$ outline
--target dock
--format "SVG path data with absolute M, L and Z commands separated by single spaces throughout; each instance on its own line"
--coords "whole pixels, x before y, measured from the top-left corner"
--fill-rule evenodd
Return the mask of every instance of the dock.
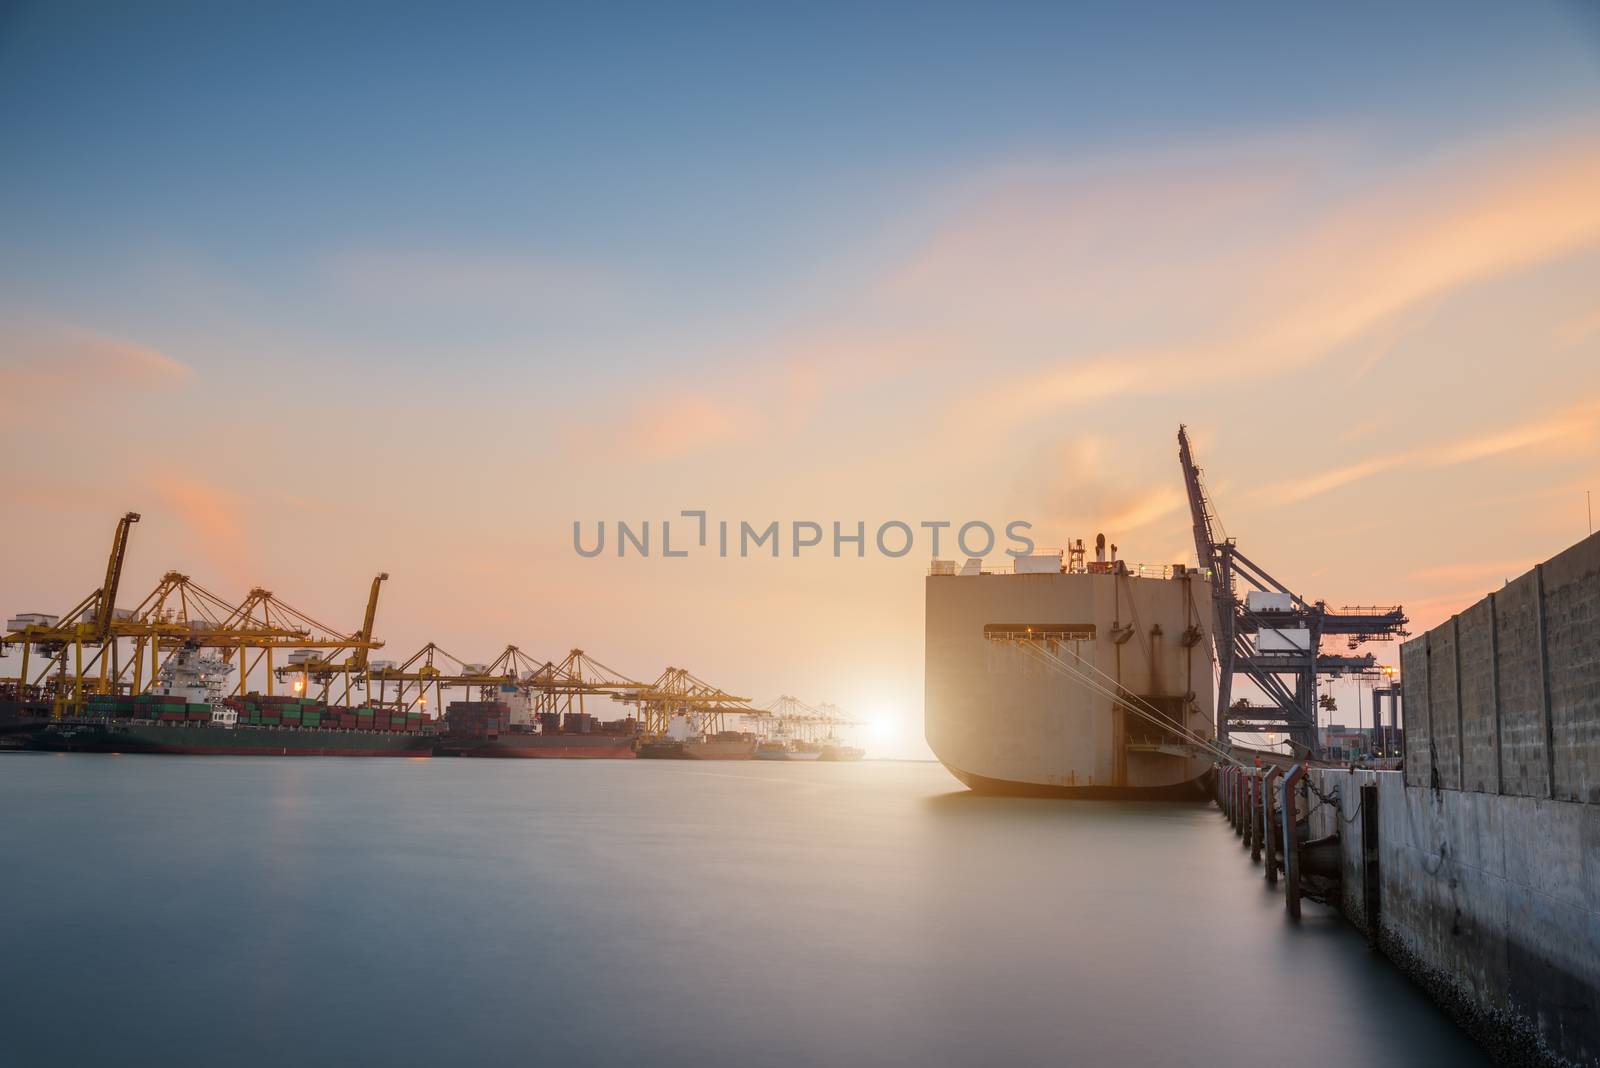
M 1248 844 L 1268 883 L 1283 883 L 1286 912 L 1298 918 L 1301 897 L 1316 897 L 1335 907 L 1383 953 L 1428 991 L 1470 1034 L 1503 1061 L 1557 1065 L 1600 1063 L 1600 535 L 1593 535 L 1401 646 L 1405 730 L 1403 770 L 1219 766 L 1216 802 Z

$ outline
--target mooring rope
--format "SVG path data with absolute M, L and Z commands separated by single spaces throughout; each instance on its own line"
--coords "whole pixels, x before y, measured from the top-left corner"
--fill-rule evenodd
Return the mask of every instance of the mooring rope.
M 1035 639 L 1017 639 L 1019 645 L 1041 662 L 1098 694 L 1121 704 L 1136 715 L 1166 730 L 1172 730 L 1191 744 L 1213 755 L 1220 761 L 1243 767 L 1243 762 L 1205 737 L 1170 719 L 1142 698 L 1128 691 L 1113 679 L 1111 680 L 1119 689 L 1113 690 L 1061 658 L 1040 647 Z M 1091 669 L 1102 675 L 1098 670 L 1089 665 Z

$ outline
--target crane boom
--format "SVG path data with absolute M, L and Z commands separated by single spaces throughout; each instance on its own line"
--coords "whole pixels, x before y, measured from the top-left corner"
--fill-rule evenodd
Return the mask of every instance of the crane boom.
M 118 522 L 103 584 L 101 588 L 98 607 L 94 620 L 93 641 L 104 642 L 109 638 L 113 621 L 116 598 L 125 559 L 132 524 L 140 521 L 140 514 L 129 511 Z
M 369 599 L 359 637 L 362 644 L 353 652 L 352 667 L 357 673 L 367 670 L 369 655 L 368 643 L 371 643 L 381 584 L 389 577 L 387 573 L 381 573 L 373 579 L 369 595 Z
M 1227 744 L 1231 733 L 1282 732 L 1309 750 L 1317 746 L 1318 678 L 1348 675 L 1370 676 L 1377 670 L 1374 656 L 1348 657 L 1321 653 L 1320 644 L 1324 635 L 1347 635 L 1351 650 L 1366 642 L 1404 637 L 1407 620 L 1401 606 L 1329 610 L 1323 600 L 1309 603 L 1240 551 L 1235 540 L 1224 535 L 1219 541 L 1214 511 L 1205 490 L 1186 427 L 1179 426 L 1179 457 L 1187 489 L 1199 566 L 1210 569 L 1215 623 L 1213 637 L 1218 668 L 1217 739 Z M 1300 655 L 1261 650 L 1258 637 L 1263 633 L 1303 635 Z M 1243 676 L 1258 689 L 1269 704 L 1232 703 L 1235 674 Z M 1284 607 L 1252 608 L 1251 594 L 1270 593 L 1285 598 Z M 1247 590 L 1243 599 L 1237 591 L 1239 583 Z
M 1190 505 L 1198 566 L 1203 569 L 1213 567 L 1216 555 L 1216 542 L 1209 505 L 1200 477 L 1200 472 L 1194 461 L 1186 426 L 1180 425 L 1178 433 L 1179 453 Z

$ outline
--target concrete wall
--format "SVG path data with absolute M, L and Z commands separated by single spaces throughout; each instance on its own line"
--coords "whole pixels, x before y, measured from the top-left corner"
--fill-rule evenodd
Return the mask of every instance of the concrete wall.
M 1558 798 L 1600 804 L 1600 535 L 1565 551 L 1544 565 L 1545 621 L 1551 733 L 1553 748 L 1554 795 Z
M 1461 711 L 1458 699 L 1457 621 L 1453 621 L 1428 633 L 1425 645 L 1427 661 L 1430 729 L 1432 745 L 1431 756 L 1439 785 L 1458 790 L 1461 786 L 1462 749 L 1461 744 Z
M 1364 912 L 1360 783 L 1378 782 L 1380 899 L 1378 941 L 1383 950 L 1445 1003 L 1465 1026 L 1504 1058 L 1600 1064 L 1600 806 L 1557 800 L 1411 786 L 1396 772 L 1313 771 L 1322 794 L 1338 794 L 1338 810 L 1318 802 L 1309 813 L 1309 833 L 1314 837 L 1340 830 L 1344 910 L 1357 926 L 1370 929 Z
M 1548 766 L 1545 730 L 1543 667 L 1540 651 L 1541 647 L 1538 575 L 1531 571 L 1492 595 L 1496 616 L 1497 657 L 1502 779 L 1502 794 L 1549 797 Z
M 1495 656 L 1494 603 L 1486 598 L 1456 617 L 1457 697 L 1460 714 L 1460 788 L 1477 792 L 1500 793 L 1500 749 L 1498 737 Z
M 1503 587 L 1443 624 L 1401 646 L 1401 663 L 1406 733 L 1405 781 L 1408 785 L 1600 804 L 1600 535 L 1594 535 Z
M 1400 648 L 1407 749 L 1404 773 L 1314 772 L 1325 795 L 1339 787 L 1339 808 L 1353 820 L 1362 780 L 1379 783 L 1380 945 L 1454 1010 L 1462 1022 L 1509 1057 L 1536 1051 L 1547 1057 L 1600 1065 L 1600 536 L 1596 534 L 1543 564 Z M 1312 836 L 1340 831 L 1344 912 L 1365 929 L 1361 823 L 1341 821 L 1331 805 L 1321 804 L 1309 816 Z
M 1429 785 L 1433 769 L 1429 706 L 1428 651 L 1425 634 L 1424 639 L 1403 643 L 1400 652 L 1403 698 L 1405 754 L 1404 766 L 1405 780 L 1408 785 Z

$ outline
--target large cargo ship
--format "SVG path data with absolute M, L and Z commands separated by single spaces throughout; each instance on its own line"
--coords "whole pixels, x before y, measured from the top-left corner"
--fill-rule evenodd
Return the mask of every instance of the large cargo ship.
M 162 668 L 155 687 L 141 695 L 90 695 L 85 716 L 39 724 L 23 736 L 25 748 L 38 751 L 260 756 L 431 756 L 434 741 L 429 722 L 419 713 L 398 713 L 370 708 L 343 708 L 293 696 L 221 696 L 231 666 L 225 660 L 192 647 L 176 651 Z
M 450 703 L 446 713 L 446 729 L 436 742 L 437 755 L 484 758 L 629 759 L 636 757 L 637 721 L 631 718 L 604 722 L 585 712 L 529 712 L 526 694 L 515 687 L 503 687 L 500 700 Z
M 1201 798 L 1211 761 L 1204 747 L 1214 735 L 1214 691 L 1210 636 L 1211 590 L 1207 575 L 1183 566 L 1135 569 L 1102 554 L 1088 564 L 1080 541 L 1065 564 L 1059 552 L 1020 558 L 1011 572 L 991 573 L 974 559 L 958 570 L 953 562 L 936 561 L 926 581 L 925 733 L 929 746 L 951 774 L 973 790 L 992 793 L 1083 798 Z
M 361 756 L 430 757 L 434 742 L 432 735 L 357 729 L 343 730 L 297 727 L 227 726 L 213 724 L 78 720 L 53 723 L 27 735 L 26 748 L 39 751 L 254 756 Z
M 641 739 L 637 756 L 647 759 L 718 760 L 750 760 L 757 753 L 757 737 L 753 733 L 738 731 L 720 731 L 709 734 L 698 734 L 687 716 L 672 716 L 665 734 Z

